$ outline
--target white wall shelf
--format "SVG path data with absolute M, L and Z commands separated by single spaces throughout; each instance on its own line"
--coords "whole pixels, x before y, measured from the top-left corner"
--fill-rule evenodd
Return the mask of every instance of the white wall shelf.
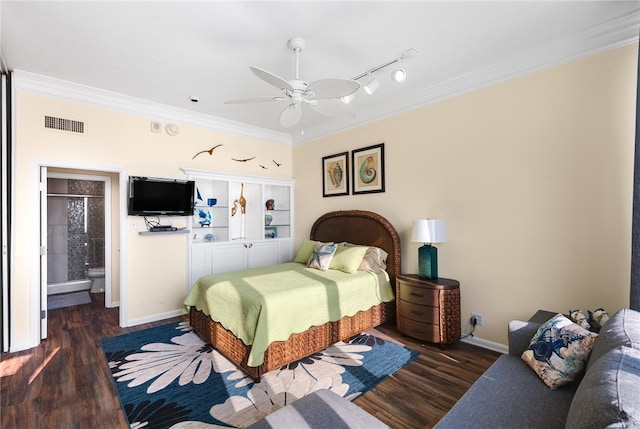
M 293 188 L 294 180 L 210 172 L 202 170 L 182 169 L 189 180 L 195 180 L 197 189 L 197 198 L 194 214 L 188 221 L 191 233 L 189 242 L 190 286 L 201 276 L 210 274 L 288 262 L 293 259 Z M 239 202 L 241 195 L 246 201 L 244 215 Z M 216 198 L 216 204 L 210 206 L 206 203 L 212 198 Z

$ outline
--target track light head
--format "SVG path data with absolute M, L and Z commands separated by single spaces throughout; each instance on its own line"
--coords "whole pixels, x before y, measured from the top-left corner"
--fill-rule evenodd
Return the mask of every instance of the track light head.
M 371 95 L 376 92 L 380 85 L 380 84 L 379 80 L 375 79 L 371 80 L 371 76 L 369 74 L 369 79 L 367 83 L 364 87 L 365 92 L 369 95 Z
M 400 60 L 399 58 L 396 62 L 397 66 L 396 70 L 392 71 L 391 75 L 391 79 L 396 82 L 403 82 L 406 78 L 406 74 L 405 70 L 401 69 L 400 66 Z
M 391 77 L 392 80 L 399 83 L 405 81 L 406 77 L 406 73 L 405 70 L 401 69 L 397 69 L 392 72 Z

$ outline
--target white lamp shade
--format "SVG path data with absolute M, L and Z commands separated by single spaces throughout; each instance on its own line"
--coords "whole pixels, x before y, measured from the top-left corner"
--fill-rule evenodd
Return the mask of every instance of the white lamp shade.
M 419 220 L 414 220 L 413 223 L 412 236 L 411 240 L 414 242 L 431 243 L 439 243 L 446 242 L 446 233 L 444 223 L 444 221 L 440 219 L 421 219 Z

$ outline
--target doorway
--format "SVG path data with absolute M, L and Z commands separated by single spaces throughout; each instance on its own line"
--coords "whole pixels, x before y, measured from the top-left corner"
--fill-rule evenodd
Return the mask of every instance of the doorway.
M 120 174 L 106 171 L 82 170 L 49 166 L 43 166 L 40 173 L 41 209 L 41 245 L 45 250 L 41 252 L 40 275 L 40 298 L 43 317 L 40 336 L 42 340 L 47 337 L 47 314 L 50 299 L 58 301 L 61 296 L 71 294 L 90 296 L 99 293 L 104 293 L 104 298 L 100 297 L 99 302 L 104 299 L 104 307 L 118 307 L 119 283 L 112 280 L 119 278 L 113 271 L 118 271 L 119 263 L 114 267 L 112 254 L 113 246 L 114 227 L 118 229 L 119 188 Z M 116 239 L 116 250 L 120 239 Z M 115 201 L 115 211 L 111 204 Z
M 47 296 L 89 291 L 93 293 L 104 292 L 107 285 L 105 278 L 105 248 L 107 231 L 105 227 L 106 208 L 105 203 L 105 189 L 110 189 L 110 177 L 89 176 L 48 172 L 47 178 L 47 239 L 48 269 Z

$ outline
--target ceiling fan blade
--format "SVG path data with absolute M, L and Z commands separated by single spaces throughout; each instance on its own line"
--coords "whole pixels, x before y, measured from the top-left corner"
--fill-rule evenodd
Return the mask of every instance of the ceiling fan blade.
M 290 128 L 294 126 L 299 122 L 302 117 L 302 103 L 292 103 L 285 108 L 282 112 L 280 116 L 280 122 L 282 126 L 286 128 Z
M 285 101 L 287 97 L 277 96 L 264 96 L 262 97 L 254 97 L 250 98 L 240 99 L 229 100 L 224 102 L 226 104 L 238 104 L 259 103 L 277 101 Z
M 315 104 L 310 104 L 313 109 L 319 113 L 323 115 L 331 117 L 344 118 L 350 118 L 355 116 L 356 112 L 353 107 L 338 100 L 332 99 L 321 99 Z
M 357 80 L 343 79 L 322 79 L 311 83 L 308 85 L 307 90 L 313 92 L 317 98 L 324 99 L 337 99 L 352 94 L 360 88 L 360 84 Z
M 279 89 L 283 90 L 287 89 L 291 91 L 294 89 L 287 81 L 267 71 L 254 66 L 250 66 L 251 71 L 258 77 L 267 83 Z

